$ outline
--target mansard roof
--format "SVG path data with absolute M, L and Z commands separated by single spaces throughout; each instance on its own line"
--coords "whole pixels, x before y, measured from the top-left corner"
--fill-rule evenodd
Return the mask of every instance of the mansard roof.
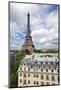
M 40 61 L 42 60 L 38 60 L 38 58 L 36 59 L 37 58 L 32 59 L 31 56 L 32 55 L 26 57 L 21 61 L 20 65 L 27 65 L 29 67 L 53 67 L 51 68 L 55 67 L 54 68 L 58 67 L 58 63 L 59 65 L 58 61 L 53 60 L 51 61 L 49 57 L 47 61 L 46 60 Z M 44 58 L 43 57 L 43 59 L 44 59 Z M 54 58 L 53 57 L 53 59 L 54 59 Z

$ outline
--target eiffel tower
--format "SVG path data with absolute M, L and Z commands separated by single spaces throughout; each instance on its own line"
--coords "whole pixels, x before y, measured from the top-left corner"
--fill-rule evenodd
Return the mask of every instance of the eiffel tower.
M 32 54 L 34 51 L 34 46 L 32 40 L 32 38 L 30 34 L 31 34 L 30 27 L 30 15 L 28 11 L 27 18 L 27 30 L 24 43 L 22 46 L 22 49 L 25 50 L 26 54 Z

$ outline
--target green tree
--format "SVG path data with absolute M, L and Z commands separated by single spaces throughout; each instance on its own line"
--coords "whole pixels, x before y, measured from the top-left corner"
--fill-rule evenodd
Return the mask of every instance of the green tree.
M 11 59 L 10 66 L 9 79 L 9 87 L 12 88 L 19 86 L 18 85 L 18 75 L 17 71 L 19 67 L 21 61 L 24 57 L 25 56 L 25 52 L 24 51 L 20 51 L 16 53 L 15 56 L 15 65 L 13 65 L 14 61 L 13 63 Z M 15 66 L 15 70 L 14 68 Z M 13 70 L 14 70 L 14 71 L 13 72 Z
M 21 60 L 25 57 L 25 52 L 23 51 L 19 51 L 21 52 L 16 53 L 16 63 L 15 61 L 16 65 L 15 63 L 16 70 L 17 72 L 20 62 L 21 64 Z

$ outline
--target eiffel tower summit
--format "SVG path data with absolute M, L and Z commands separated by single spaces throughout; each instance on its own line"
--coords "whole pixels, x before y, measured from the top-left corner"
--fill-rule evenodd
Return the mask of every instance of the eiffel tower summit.
M 26 53 L 27 54 L 32 54 L 34 51 L 34 46 L 32 40 L 30 28 L 30 15 L 28 11 L 27 18 L 27 32 L 26 32 L 24 44 L 23 43 L 22 48 Z

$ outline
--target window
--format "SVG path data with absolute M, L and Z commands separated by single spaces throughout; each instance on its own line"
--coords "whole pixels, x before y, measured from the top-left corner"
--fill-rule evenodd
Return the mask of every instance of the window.
M 38 80 L 37 82 L 37 86 L 39 84 Z
M 35 73 L 33 76 L 35 77 Z
M 59 62 L 56 63 L 59 65 Z
M 51 65 L 53 65 L 53 62 L 51 62 Z
M 19 69 L 22 70 L 22 68 Z
M 26 80 L 24 80 L 24 84 L 26 84 Z
M 46 76 L 46 80 L 49 80 L 49 76 L 47 74 Z
M 38 74 L 34 74 L 34 77 L 39 77 Z
M 53 68 L 52 70 L 51 68 L 51 72 L 54 72 Z
M 30 68 L 28 68 L 28 71 L 30 71 Z
M 59 69 L 57 69 L 57 73 L 59 73 Z
M 46 62 L 46 66 L 48 63 L 49 62 Z
M 37 81 L 33 81 L 35 82 L 33 83 L 38 85 L 40 83 Z
M 39 68 L 40 70 L 40 65 Z
M 55 83 L 52 83 L 52 85 L 55 85 Z
M 28 72 L 28 77 L 30 77 L 30 74 Z
M 22 73 L 20 73 L 20 76 L 22 76 Z
M 46 82 L 46 85 L 49 85 L 49 82 Z
M 55 80 L 54 76 L 50 77 L 52 78 L 52 81 L 56 81 Z
M 20 81 L 21 82 L 22 82 L 21 78 Z
M 46 72 L 48 72 L 48 69 L 46 69 Z
M 30 80 L 28 80 L 28 84 L 30 84 Z
M 39 56 L 42 57 L 44 56 Z
M 56 66 L 54 69 L 56 70 Z
M 33 68 L 33 66 L 30 67 Z
M 26 65 L 25 62 L 24 65 Z
M 45 76 L 41 75 L 41 79 L 44 79 L 44 77 Z
M 37 77 L 40 77 L 38 75 L 37 73 Z
M 57 78 L 59 83 L 60 78 L 59 80 L 59 76 Z
M 34 84 L 36 84 L 36 81 L 34 81 Z
M 44 85 L 44 82 L 41 82 L 41 85 Z
M 36 68 L 36 71 L 38 71 L 38 68 Z
M 34 70 L 35 72 L 35 67 Z
M 41 68 L 42 73 L 43 71 L 43 69 Z
M 37 59 L 35 59 L 35 63 L 37 64 Z
M 26 73 L 24 73 L 24 77 L 26 77 Z
M 41 62 L 41 66 L 43 63 L 44 62 Z

